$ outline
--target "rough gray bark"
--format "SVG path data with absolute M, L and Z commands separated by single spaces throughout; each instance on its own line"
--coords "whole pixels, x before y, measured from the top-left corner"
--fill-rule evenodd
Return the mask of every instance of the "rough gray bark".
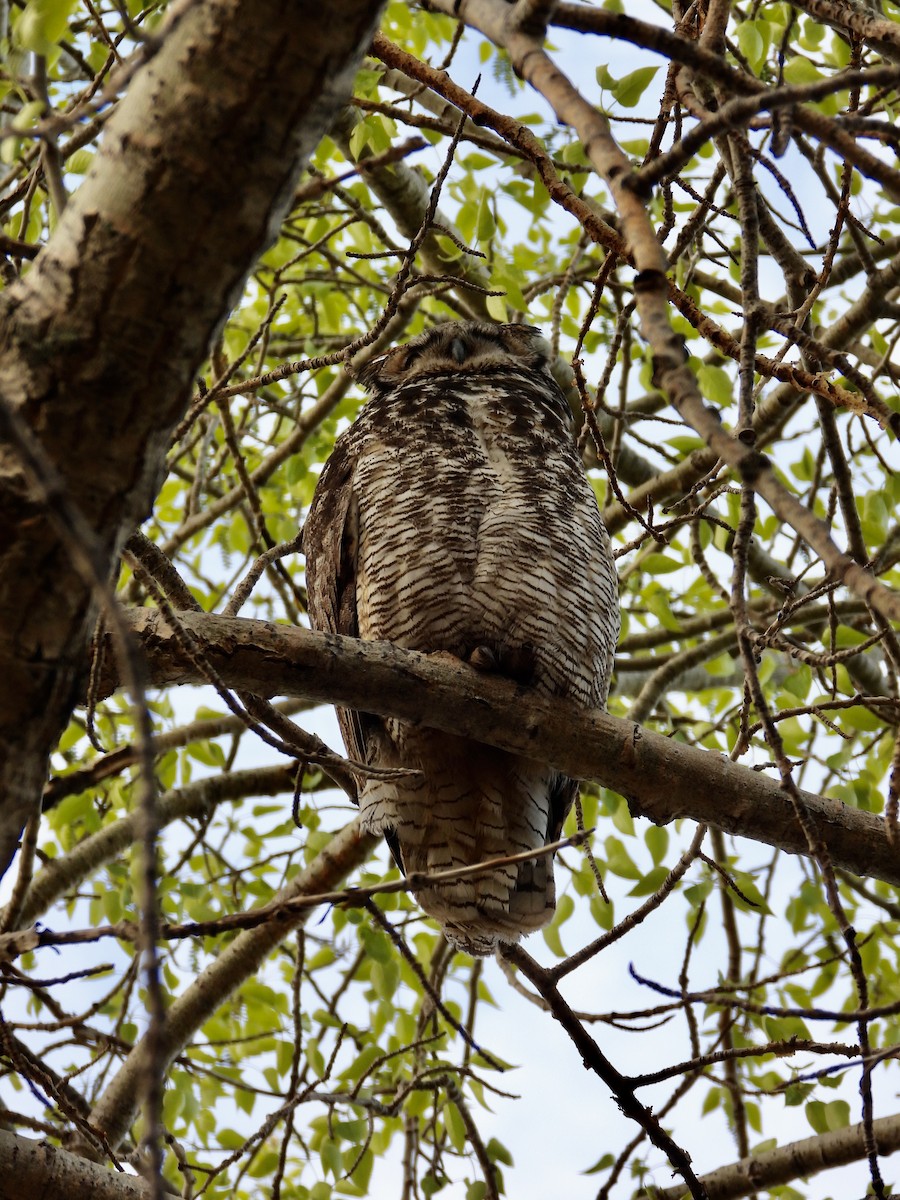
M 732 1200 L 816 1174 L 821 1171 L 864 1159 L 866 1155 L 864 1127 L 861 1123 L 820 1134 L 753 1155 L 699 1177 L 711 1200 Z M 886 1156 L 900 1149 L 900 1116 L 893 1115 L 873 1121 L 873 1132 L 879 1155 Z M 662 1189 L 648 1188 L 640 1193 L 641 1200 L 685 1200 L 687 1193 L 682 1185 Z
M 112 571 L 121 544 L 149 510 L 161 480 L 170 431 L 186 408 L 192 379 L 261 250 L 270 241 L 289 204 L 300 168 L 350 93 L 353 76 L 373 31 L 383 0 L 334 0 L 326 23 L 317 0 L 208 0 L 176 6 L 180 15 L 149 62 L 137 74 L 106 130 L 100 151 L 82 187 L 72 196 L 53 236 L 25 277 L 3 297 L 0 309 L 0 396 L 32 428 L 71 499 L 94 530 L 105 569 Z M 9 864 L 22 825 L 39 800 L 48 758 L 75 702 L 77 674 L 94 616 L 89 589 L 73 569 L 65 544 L 47 517 L 46 500 L 29 489 L 15 449 L 5 444 L 0 451 L 0 870 Z
M 0 1130 L 0 1200 L 22 1200 L 27 1197 L 43 1200 L 150 1200 L 152 1193 L 150 1186 L 141 1178 L 105 1168 L 69 1152 L 40 1141 L 15 1135 L 5 1130 Z
M 584 710 L 569 702 L 543 700 L 522 687 L 434 657 L 404 651 L 386 643 L 367 642 L 257 621 L 184 611 L 177 616 L 199 652 L 230 687 L 266 696 L 285 694 L 415 721 L 546 761 L 572 777 L 596 780 L 627 798 L 633 813 L 662 824 L 684 816 L 799 855 L 810 851 L 791 802 L 776 778 L 734 763 L 723 755 L 687 745 L 601 712 Z M 800 792 L 804 816 L 837 867 L 900 885 L 900 859 L 888 838 L 883 819 L 824 796 Z M 153 682 L 159 686 L 205 682 L 199 668 L 157 610 L 137 610 L 128 617 L 146 652 Z M 115 681 L 107 677 L 103 691 L 111 691 Z

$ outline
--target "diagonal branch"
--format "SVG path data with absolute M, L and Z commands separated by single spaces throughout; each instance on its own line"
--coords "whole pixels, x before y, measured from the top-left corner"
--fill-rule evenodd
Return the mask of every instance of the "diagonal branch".
M 679 1188 L 679 1197 L 685 1194 L 685 1186 L 694 1200 L 711 1200 L 707 1191 L 692 1169 L 690 1155 L 667 1134 L 652 1110 L 639 1101 L 630 1080 L 619 1072 L 606 1057 L 559 992 L 551 973 L 545 970 L 518 945 L 504 945 L 501 952 L 503 957 L 518 968 L 531 982 L 546 1002 L 553 1017 L 565 1030 L 580 1054 L 585 1068 L 596 1073 L 609 1088 L 623 1114 L 638 1123 L 651 1142 L 666 1154 L 672 1166 L 684 1179 L 684 1187 Z

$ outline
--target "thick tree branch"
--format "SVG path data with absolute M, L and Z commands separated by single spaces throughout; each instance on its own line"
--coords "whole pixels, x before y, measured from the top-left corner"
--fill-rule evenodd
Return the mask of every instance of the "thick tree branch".
M 67 1151 L 34 1139 L 21 1137 L 0 1128 L 0 1200 L 20 1200 L 24 1197 L 39 1197 L 43 1200 L 150 1200 L 152 1192 L 149 1184 L 138 1176 L 113 1171 Z
M 765 1190 L 832 1168 L 865 1159 L 866 1155 L 864 1129 L 861 1123 L 814 1136 L 753 1155 L 700 1177 L 710 1200 L 734 1200 L 758 1191 Z M 885 1156 L 900 1149 L 900 1116 L 895 1115 L 874 1120 L 873 1129 L 879 1153 Z M 687 1195 L 684 1187 L 676 1185 L 662 1189 L 650 1188 L 640 1193 L 643 1200 L 680 1200 Z
M 591 778 L 627 797 L 632 812 L 662 825 L 683 816 L 797 854 L 807 854 L 808 846 L 790 800 L 776 781 L 712 752 L 689 746 L 602 712 L 584 710 L 569 702 L 539 698 L 525 688 L 434 657 L 402 650 L 386 643 L 366 642 L 256 621 L 187 612 L 178 615 L 201 657 L 205 655 L 228 685 L 266 696 L 285 694 L 418 722 L 546 761 L 575 778 Z M 806 819 L 827 847 L 835 866 L 900 885 L 900 862 L 888 841 L 882 819 L 823 796 L 801 792 Z M 157 610 L 134 610 L 128 617 L 147 654 L 150 678 L 156 686 L 205 683 L 203 674 Z M 102 683 L 107 695 L 117 681 L 109 674 Z

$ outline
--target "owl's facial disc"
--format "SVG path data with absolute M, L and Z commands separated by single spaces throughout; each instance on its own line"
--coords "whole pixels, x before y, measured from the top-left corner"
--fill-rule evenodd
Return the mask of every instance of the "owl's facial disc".
M 454 322 L 439 326 L 401 348 L 402 378 L 408 380 L 418 375 L 431 375 L 469 373 L 485 370 L 507 369 L 520 355 L 521 349 L 508 336 L 504 336 L 504 327 L 477 323 Z
M 550 348 L 537 329 L 523 325 L 494 325 L 488 322 L 472 321 L 455 321 L 441 324 L 368 364 L 360 373 L 360 381 L 371 390 L 386 390 L 420 377 L 503 371 L 520 368 L 533 372 L 546 368 L 550 355 Z

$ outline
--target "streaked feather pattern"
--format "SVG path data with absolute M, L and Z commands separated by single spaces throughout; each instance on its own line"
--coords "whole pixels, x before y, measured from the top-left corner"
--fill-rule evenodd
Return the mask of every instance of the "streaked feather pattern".
M 373 394 L 354 424 L 339 438 L 319 481 L 304 532 L 310 617 L 313 627 L 430 653 L 441 651 L 529 684 L 543 695 L 568 697 L 593 708 L 606 702 L 619 621 L 617 582 L 607 534 L 572 438 L 571 413 L 548 367 L 548 347 L 537 331 L 527 326 L 448 321 L 367 365 L 362 379 Z M 405 872 L 436 871 L 539 848 L 556 838 L 577 792 L 577 784 L 543 764 L 439 732 L 339 709 L 342 732 L 351 757 L 375 766 L 414 768 L 420 777 L 363 780 L 359 800 L 365 827 L 384 834 Z M 479 955 L 548 923 L 556 906 L 552 861 L 546 856 L 417 892 L 421 906 L 440 921 L 452 943 Z

